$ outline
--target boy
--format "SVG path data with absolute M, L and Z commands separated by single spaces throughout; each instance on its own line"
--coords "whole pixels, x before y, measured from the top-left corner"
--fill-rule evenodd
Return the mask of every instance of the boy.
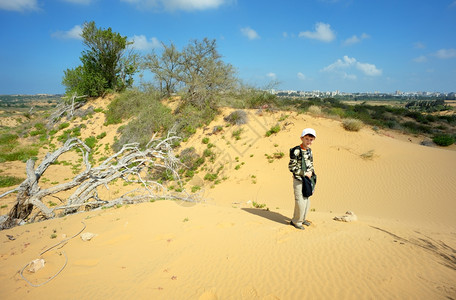
M 312 152 L 310 147 L 316 136 L 315 130 L 311 128 L 307 128 L 303 130 L 300 138 L 302 143 L 294 148 L 290 149 L 290 156 L 289 169 L 293 176 L 293 186 L 295 201 L 294 215 L 290 223 L 293 226 L 298 229 L 304 230 L 305 229 L 303 225 L 310 226 L 310 222 L 305 219 L 310 206 L 310 201 L 309 197 L 303 197 L 302 188 L 304 176 L 308 177 L 309 179 L 313 176 L 316 177 L 314 169 Z M 304 163 L 307 168 L 302 168 Z

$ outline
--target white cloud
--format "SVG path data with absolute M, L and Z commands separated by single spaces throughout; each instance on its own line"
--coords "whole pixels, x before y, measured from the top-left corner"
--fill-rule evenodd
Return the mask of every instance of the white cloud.
M 417 43 L 414 43 L 414 48 L 419 49 L 423 49 L 427 47 L 422 43 L 420 42 L 415 42 Z
M 251 40 L 258 39 L 260 38 L 260 37 L 257 32 L 249 27 L 244 27 L 246 28 L 241 28 L 241 33 L 249 39 Z
M 356 69 L 360 71 L 364 74 L 368 76 L 378 76 L 382 74 L 382 70 L 377 68 L 375 65 L 367 63 L 358 62 L 355 58 L 351 58 L 345 55 L 342 60 L 340 59 L 326 67 L 321 71 L 339 73 L 345 78 L 352 79 L 356 79 L 356 76 L 348 74 L 343 70 L 350 69 Z
M 130 46 L 134 49 L 139 50 L 149 50 L 159 48 L 163 47 L 162 46 L 160 42 L 157 38 L 153 37 L 148 40 L 147 40 L 146 36 L 142 35 L 136 36 L 138 35 L 134 35 L 131 39 L 128 39 L 134 43 Z
M 277 79 L 277 75 L 275 73 L 269 72 L 271 73 L 269 73 L 265 75 L 273 80 Z
M 82 27 L 79 25 L 75 25 L 73 28 L 67 31 L 58 31 L 53 33 L 52 36 L 53 37 L 60 39 L 75 39 L 82 40 Z
M 356 68 L 361 71 L 366 75 L 371 76 L 377 76 L 382 74 L 382 70 L 377 69 L 375 65 L 367 63 L 364 63 L 356 62 Z
M 306 80 L 307 78 L 303 73 L 299 72 L 297 74 L 297 78 L 301 80 Z
M 0 0 L 0 10 L 16 11 L 21 12 L 28 11 L 32 11 L 39 10 L 37 0 Z
M 447 59 L 451 58 L 456 57 L 456 49 L 439 49 L 434 55 L 439 58 L 442 59 Z
M 370 38 L 370 36 L 368 34 L 364 33 L 359 37 L 357 35 L 353 35 L 353 36 L 347 39 L 343 42 L 343 45 L 347 46 L 355 44 L 360 42 L 365 39 Z
M 142 9 L 146 8 L 159 9 L 163 9 L 167 11 L 177 11 L 181 10 L 186 11 L 205 10 L 210 9 L 215 9 L 224 4 L 233 0 L 121 0 L 121 1 L 137 5 L 138 8 Z
M 91 0 L 63 0 L 63 1 L 76 4 L 80 4 L 87 5 L 91 3 L 93 1 Z
M 427 57 L 423 55 L 420 56 L 415 58 L 414 57 L 413 61 L 418 63 L 422 63 L 427 61 Z
M 321 23 L 323 22 L 317 22 L 315 26 L 315 31 L 313 32 L 308 31 L 302 32 L 299 33 L 299 37 L 303 37 L 313 39 L 319 40 L 325 42 L 330 42 L 335 39 L 335 34 L 333 30 L 331 28 L 329 24 Z

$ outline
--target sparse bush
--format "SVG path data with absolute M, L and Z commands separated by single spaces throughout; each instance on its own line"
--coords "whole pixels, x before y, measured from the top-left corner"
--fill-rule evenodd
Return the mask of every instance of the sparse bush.
M 241 138 L 240 136 L 243 131 L 243 128 L 240 128 L 232 132 L 232 136 L 237 140 L 240 140 Z
M 213 181 L 215 181 L 217 179 L 218 175 L 217 173 L 208 173 L 204 176 L 204 180 Z
M 266 132 L 266 136 L 268 137 L 272 135 L 273 134 L 278 133 L 280 130 L 280 125 L 278 124 L 274 125 L 276 126 L 271 127 L 271 129 Z
M 321 115 L 322 112 L 320 107 L 315 105 L 311 105 L 308 109 L 308 112 L 314 115 Z
M 58 126 L 58 130 L 61 130 L 66 128 L 70 126 L 70 124 L 68 123 L 62 123 Z
M 359 131 L 363 126 L 364 125 L 363 122 L 357 119 L 344 119 L 342 122 L 342 124 L 343 128 L 349 131 Z
M 154 133 L 159 132 L 167 132 L 174 122 L 174 119 L 169 108 L 161 104 L 159 100 L 152 98 L 147 102 L 143 102 L 140 94 L 135 94 L 130 105 L 133 106 L 131 110 L 128 114 L 135 114 L 138 116 L 129 122 L 126 126 L 122 128 L 120 139 L 114 143 L 113 148 L 115 151 L 119 151 L 123 145 L 127 143 L 138 142 L 141 148 L 145 146 L 150 140 Z M 121 106 L 126 108 L 128 106 L 128 99 L 125 99 Z M 116 112 L 122 114 L 121 110 Z M 142 97 L 146 97 L 148 96 L 143 94 Z
M 200 157 L 196 152 L 194 147 L 189 147 L 191 148 L 187 148 L 182 151 L 179 157 L 181 162 L 191 171 L 194 171 L 200 166 L 204 163 L 204 157 Z
M 239 125 L 246 124 L 248 121 L 247 113 L 245 111 L 241 110 L 237 110 L 235 111 L 234 111 L 224 118 L 225 121 L 233 125 Z
M 21 149 L 17 149 L 16 151 L 8 153 L 0 153 L 0 162 L 9 161 L 25 161 L 29 159 L 29 158 L 33 158 L 37 156 L 39 151 L 35 148 L 23 148 Z
M 442 135 L 437 135 L 433 137 L 433 142 L 438 145 L 441 146 L 447 146 L 451 145 L 455 143 L 455 138 L 450 135 L 444 134 L 440 134 Z
M 13 186 L 21 183 L 25 180 L 24 179 L 13 176 L 0 175 L 0 188 Z
M 191 192 L 194 193 L 200 190 L 201 188 L 201 186 L 195 185 L 197 186 L 193 186 L 191 189 Z
M 89 137 L 84 140 L 85 144 L 92 149 L 94 148 L 97 142 L 97 139 L 96 138 L 92 136 L 93 137 Z
M 97 138 L 99 140 L 104 138 L 107 134 L 106 132 L 102 132 L 101 134 L 97 135 L 96 139 Z

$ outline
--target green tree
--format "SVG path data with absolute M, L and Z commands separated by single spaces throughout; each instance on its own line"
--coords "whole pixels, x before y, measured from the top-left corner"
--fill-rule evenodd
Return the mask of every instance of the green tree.
M 163 45 L 163 52 L 160 56 L 154 52 L 146 57 L 143 64 L 143 68 L 150 70 L 154 75 L 164 93 L 168 95 L 175 91 L 179 88 L 184 91 L 184 95 L 185 100 L 195 107 L 200 109 L 208 106 L 212 108 L 216 107 L 216 95 L 222 92 L 233 88 L 237 82 L 233 66 L 224 62 L 218 52 L 217 49 L 216 41 L 205 38 L 203 41 L 194 40 L 186 47 L 182 51 L 178 51 L 172 43 L 170 46 Z
M 155 79 L 157 80 L 160 87 L 160 92 L 169 97 L 172 93 L 176 92 L 179 84 L 179 80 L 180 74 L 182 70 L 181 58 L 181 54 L 172 42 L 170 46 L 162 44 L 163 50 L 160 57 L 154 50 L 151 54 L 146 56 L 143 64 L 143 68 L 148 69 L 155 75 Z
M 94 21 L 88 23 L 84 23 L 82 34 L 83 42 L 87 49 L 83 51 L 80 59 L 83 64 L 75 68 L 65 70 L 62 82 L 66 87 L 67 94 L 72 94 L 76 93 L 80 95 L 94 96 L 102 96 L 110 91 L 122 91 L 133 84 L 133 76 L 137 70 L 137 55 L 126 47 L 132 43 L 127 41 L 127 37 L 114 32 L 111 28 L 105 29 L 97 28 Z
M 233 65 L 224 63 L 217 50 L 216 40 L 211 40 L 204 38 L 202 42 L 194 40 L 183 50 L 182 57 L 182 65 L 183 70 L 180 77 L 181 81 L 186 85 L 188 100 L 195 106 L 201 108 L 205 106 L 215 107 L 215 95 L 233 88 L 237 81 L 234 75 L 235 73 Z

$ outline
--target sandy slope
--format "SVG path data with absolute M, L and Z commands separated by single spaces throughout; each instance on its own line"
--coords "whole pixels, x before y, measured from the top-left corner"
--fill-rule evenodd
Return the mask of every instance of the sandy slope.
M 201 193 L 207 203 L 193 205 L 168 201 L 163 201 L 83 213 L 3 231 L 0 237 L 0 299 L 133 299 L 300 299 L 304 298 L 319 299 L 343 298 L 348 299 L 456 299 L 456 222 L 454 217 L 456 186 L 456 152 L 444 149 L 425 147 L 389 133 L 378 133 L 366 128 L 358 132 L 345 132 L 338 121 L 289 113 L 287 118 L 281 113 L 258 115 L 249 110 L 249 123 L 242 126 L 241 140 L 234 140 L 232 133 L 238 126 L 226 127 L 222 115 L 206 129 L 202 129 L 183 146 L 193 146 L 201 153 L 207 146 L 200 141 L 204 137 L 209 137 L 216 155 L 214 166 L 198 173 L 187 186 L 203 185 Z M 306 127 L 315 127 L 318 136 L 312 148 L 318 177 L 317 193 L 312 198 L 311 226 L 303 232 L 287 225 L 294 209 L 290 175 L 287 169 L 288 149 L 298 144 L 300 131 Z M 58 271 L 68 258 L 68 264 L 54 280 L 40 287 L 30 287 L 17 272 L 42 251 L 83 229 L 83 222 L 87 226 L 84 231 L 98 234 L 90 242 L 83 242 L 78 235 L 60 249 L 53 249 L 42 256 L 47 262 L 45 268 L 33 275 L 25 270 L 24 274 L 33 284 L 42 282 Z M 347 210 L 353 210 L 360 220 L 352 223 L 337 222 L 331 219 Z M 206 173 L 215 171 L 221 165 L 220 184 L 209 183 L 203 179 Z M 278 122 L 283 129 L 277 134 L 265 138 L 265 132 Z M 268 162 L 265 154 L 281 153 L 286 155 Z M 209 135 L 214 125 L 223 125 L 223 131 L 215 135 Z M 252 201 L 268 206 L 269 210 L 252 209 Z M 105 130 L 97 124 L 90 128 L 96 135 Z M 373 159 L 363 159 L 360 155 L 373 150 Z M 9 241 L 7 234 L 16 238 Z M 51 239 L 53 232 L 58 238 Z

